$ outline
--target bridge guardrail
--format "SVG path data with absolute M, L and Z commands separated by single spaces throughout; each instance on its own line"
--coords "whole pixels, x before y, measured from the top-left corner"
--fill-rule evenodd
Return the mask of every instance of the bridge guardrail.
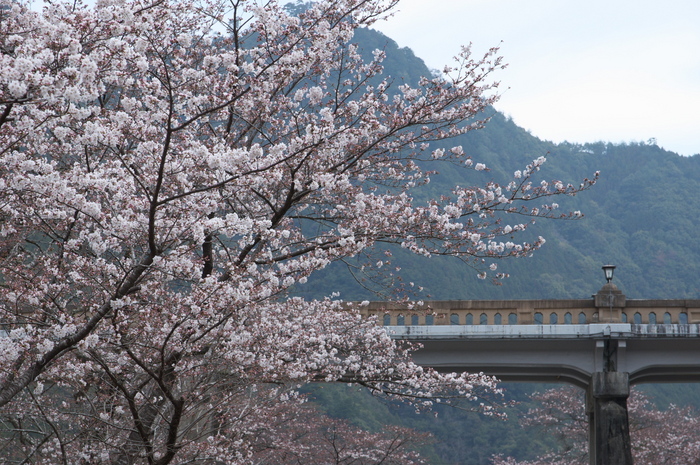
M 371 302 L 360 309 L 365 316 L 376 316 L 379 323 L 387 326 L 418 325 L 479 325 L 552 324 L 626 323 L 637 324 L 689 324 L 700 323 L 700 299 L 653 300 L 631 299 L 622 300 L 623 306 L 595 306 L 599 299 L 569 299 L 567 300 L 502 300 L 426 301 L 419 306 L 410 309 L 408 305 L 393 305 L 389 308 L 387 302 Z

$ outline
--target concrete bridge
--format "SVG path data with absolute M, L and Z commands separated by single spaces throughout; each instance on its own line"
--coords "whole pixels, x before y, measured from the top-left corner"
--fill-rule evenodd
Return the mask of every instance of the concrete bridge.
M 626 403 L 631 384 L 650 382 L 700 382 L 700 300 L 630 300 L 609 281 L 590 299 L 568 300 L 440 301 L 424 302 L 420 308 L 387 307 L 386 303 L 372 302 L 363 310 L 369 315 L 376 315 L 396 339 L 420 342 L 423 346 L 414 356 L 416 363 L 443 371 L 472 371 L 495 375 L 504 381 L 566 382 L 586 389 L 590 430 L 589 439 L 591 465 L 632 464 Z

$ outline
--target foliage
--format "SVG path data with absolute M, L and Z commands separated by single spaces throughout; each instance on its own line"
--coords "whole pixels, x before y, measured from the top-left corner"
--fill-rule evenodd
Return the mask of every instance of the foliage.
M 30 10 L 27 2 L 0 0 L 0 277 L 0 415 L 10 430 L 0 441 L 22 463 L 254 463 L 260 431 L 281 408 L 296 404 L 295 387 L 311 381 L 341 381 L 365 385 L 377 395 L 405 398 L 419 408 L 440 401 L 475 400 L 482 391 L 497 391 L 493 379 L 482 375 L 442 374 L 413 364 L 410 346 L 397 346 L 373 320 L 362 320 L 358 310 L 331 298 L 306 301 L 286 294 L 328 264 L 371 252 L 375 244 L 393 244 L 416 256 L 454 256 L 477 268 L 481 276 L 499 276 L 493 259 L 531 255 L 545 240 L 518 240 L 532 218 L 580 216 L 558 212 L 550 195 L 574 195 L 595 180 L 575 185 L 535 179 L 545 159 L 539 155 L 503 184 L 486 181 L 456 186 L 430 200 L 412 195 L 429 182 L 432 173 L 421 165 L 441 161 L 463 167 L 477 178 L 488 169 L 465 154 L 462 147 L 430 145 L 484 126 L 478 116 L 497 99 L 489 75 L 502 64 L 495 49 L 475 60 L 466 47 L 444 77 L 420 78 L 415 86 L 380 77 L 384 53 L 377 50 L 367 62 L 351 42 L 354 31 L 384 16 L 395 0 L 323 0 L 306 6 L 295 17 L 274 1 L 98 0 L 93 6 L 71 1 L 47 3 L 40 14 Z M 384 279 L 389 260 L 384 256 L 362 265 L 370 276 Z
M 308 404 L 304 406 L 278 403 L 274 406 L 274 410 L 266 413 L 268 422 L 257 430 L 249 432 L 254 436 L 252 462 L 261 465 L 274 465 L 320 463 L 337 465 L 386 464 L 392 465 L 401 464 L 411 465 L 426 463 L 415 450 L 430 441 L 430 436 L 410 429 L 396 426 L 387 426 L 380 431 L 371 433 L 366 430 L 355 427 L 346 421 L 333 419 L 324 415 Z
M 538 405 L 529 397 L 535 390 L 544 389 L 550 385 L 523 383 L 507 383 L 498 386 L 503 387 L 503 403 L 509 407 L 501 409 L 505 417 L 484 416 L 472 411 L 440 405 L 433 406 L 434 415 L 417 415 L 415 411 L 402 403 L 380 401 L 365 390 L 338 384 L 317 384 L 305 387 L 304 391 L 309 393 L 310 399 L 330 417 L 346 419 L 354 425 L 373 432 L 381 431 L 387 425 L 408 427 L 430 433 L 434 440 L 419 449 L 422 457 L 431 464 L 478 465 L 488 463 L 493 455 L 503 453 L 524 460 L 534 458 L 543 451 L 558 446 L 548 435 L 533 435 L 533 431 L 520 427 L 519 416 Z

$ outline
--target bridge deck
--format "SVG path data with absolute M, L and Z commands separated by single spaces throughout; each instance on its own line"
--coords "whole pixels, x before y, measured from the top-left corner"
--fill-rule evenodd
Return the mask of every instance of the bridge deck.
M 414 354 L 416 363 L 443 371 L 463 371 L 482 372 L 494 375 L 505 381 L 568 382 L 586 389 L 594 372 L 609 371 L 611 360 L 613 371 L 628 372 L 630 383 L 659 382 L 683 382 L 700 381 L 700 324 L 645 325 L 604 323 L 580 325 L 469 325 L 387 326 L 393 338 L 420 343 L 423 347 Z

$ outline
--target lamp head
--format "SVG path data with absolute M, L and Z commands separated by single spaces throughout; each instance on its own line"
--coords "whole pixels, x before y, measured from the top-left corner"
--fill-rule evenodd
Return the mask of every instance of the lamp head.
M 604 265 L 602 267 L 607 282 L 610 283 L 613 278 L 614 271 L 616 267 L 617 266 L 611 265 Z

